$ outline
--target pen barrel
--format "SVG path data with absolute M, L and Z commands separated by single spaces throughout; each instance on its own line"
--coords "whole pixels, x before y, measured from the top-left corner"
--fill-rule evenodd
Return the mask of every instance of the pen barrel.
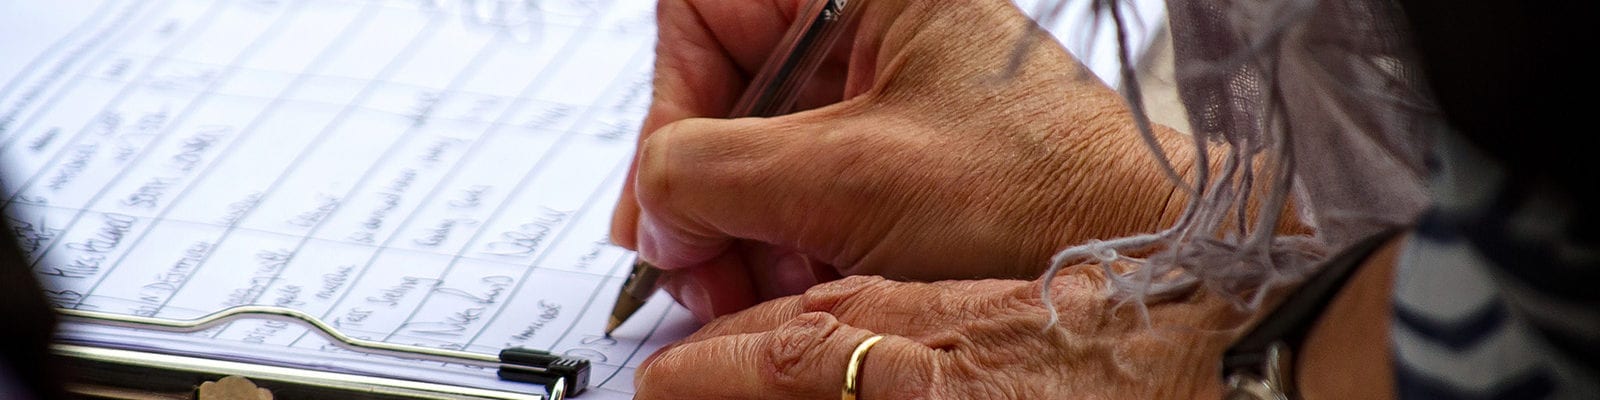
M 642 301 L 652 296 L 659 286 L 659 280 L 663 273 L 661 269 L 655 267 L 643 261 L 638 261 L 623 285 L 622 293 L 635 299 Z
M 843 0 L 813 0 L 798 14 L 809 21 L 796 21 L 769 56 L 762 69 L 754 78 L 729 114 L 731 118 L 748 117 L 770 117 L 786 114 L 792 111 L 801 91 L 819 66 L 831 52 L 837 40 L 848 24 L 849 18 L 859 7 L 846 7 Z
M 761 70 L 754 77 L 729 114 L 729 118 L 750 117 L 773 117 L 791 112 L 805 84 L 833 49 L 834 45 L 862 7 L 859 1 L 833 0 L 812 0 L 803 7 L 797 19 L 769 56 Z M 657 289 L 662 270 L 641 260 L 636 262 L 614 305 L 607 333 L 634 314 Z

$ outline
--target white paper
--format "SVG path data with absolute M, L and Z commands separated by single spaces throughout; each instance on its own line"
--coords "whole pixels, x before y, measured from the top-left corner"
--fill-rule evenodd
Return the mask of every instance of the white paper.
M 649 353 L 695 328 L 686 312 L 659 298 L 610 339 L 600 336 L 615 293 L 634 255 L 607 242 L 608 225 L 646 103 L 653 52 L 652 1 L 543 1 L 501 10 L 468 8 L 495 2 L 284 0 L 112 0 L 4 5 L 0 61 L 0 182 L 7 217 L 56 306 L 187 320 L 237 304 L 278 305 L 307 311 L 359 338 L 488 353 L 518 345 L 588 358 L 593 364 L 590 398 L 629 397 L 633 370 Z M 63 327 L 68 340 L 283 363 L 527 392 L 542 388 L 495 380 L 491 371 L 350 353 L 297 326 L 270 321 L 244 321 L 197 334 L 177 335 L 77 324 Z
M 686 311 L 659 297 L 611 339 L 600 335 L 615 293 L 634 255 L 607 243 L 608 221 L 648 99 L 654 40 L 653 0 L 425 1 L 376 0 L 107 0 L 96 2 L 0 2 L 0 204 L 52 302 L 61 307 L 187 320 L 237 304 L 280 305 L 312 313 L 356 337 L 485 353 L 519 345 L 589 358 L 594 364 L 591 398 L 629 397 L 633 371 L 646 355 L 695 329 Z M 299 365 L 528 392 L 540 389 L 496 380 L 490 371 L 349 353 L 300 327 L 252 320 L 186 336 L 77 324 L 63 327 L 70 340 Z M 1105 28 L 1069 29 L 1087 14 L 1077 11 L 1051 28 L 1102 77 L 1111 77 L 1116 64 Z M 1150 32 L 1134 32 L 1140 52 Z M 1093 34 L 1095 46 L 1069 37 Z
M 1113 88 L 1121 88 L 1120 70 L 1123 65 L 1119 53 L 1122 48 L 1118 41 L 1118 26 L 1109 12 L 1096 12 L 1095 7 L 1102 0 L 1012 0 L 1022 11 L 1035 18 L 1046 16 L 1059 5 L 1061 12 L 1048 20 L 1044 28 L 1052 33 L 1064 47 L 1104 82 Z M 1124 22 L 1129 60 L 1136 66 L 1141 62 L 1155 39 L 1166 27 L 1166 9 L 1164 0 L 1117 0 L 1110 2 L 1115 4 Z

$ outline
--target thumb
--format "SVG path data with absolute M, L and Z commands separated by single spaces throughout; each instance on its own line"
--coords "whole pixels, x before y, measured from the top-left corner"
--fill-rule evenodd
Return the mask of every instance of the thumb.
M 813 118 L 808 122 L 785 117 L 769 119 L 751 118 L 730 120 L 690 119 L 669 124 L 653 134 L 641 146 L 634 188 L 640 211 L 636 240 L 641 258 L 669 270 L 701 264 L 729 251 L 735 240 L 747 240 L 788 248 L 813 256 L 828 256 L 813 252 L 828 247 L 800 236 L 802 232 L 823 237 L 837 237 L 846 226 L 847 215 L 827 215 L 831 207 L 823 206 L 823 193 L 831 180 L 827 170 L 814 165 L 838 165 L 817 159 L 831 155 L 820 154 L 816 140 L 835 118 Z

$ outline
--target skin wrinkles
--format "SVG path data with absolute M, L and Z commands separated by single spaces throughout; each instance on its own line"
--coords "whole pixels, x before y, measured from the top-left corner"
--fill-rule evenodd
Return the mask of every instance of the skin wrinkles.
M 1065 321 L 1048 334 L 1038 333 L 1043 321 L 1031 287 L 1018 285 L 1010 290 L 994 290 L 990 286 L 1018 283 L 1004 280 L 960 282 L 949 286 L 953 289 L 980 289 L 979 293 L 994 294 L 979 305 L 949 303 L 950 308 L 973 310 L 948 313 L 950 321 L 942 325 L 944 330 L 961 332 L 957 340 L 943 346 L 937 363 L 897 365 L 896 371 L 913 371 L 929 378 L 928 392 L 887 398 L 980 398 L 997 395 L 1019 395 L 1023 398 L 1050 398 L 1066 392 L 1093 398 L 1205 398 L 1203 389 L 1190 393 L 1162 393 L 1163 379 L 1153 379 L 1138 366 L 1152 358 L 1181 365 L 1213 355 L 1226 343 L 1214 340 L 1191 340 L 1160 329 L 1142 329 L 1134 318 L 1075 312 L 1072 308 L 1096 309 L 1104 299 L 1085 289 L 1098 286 L 1092 274 L 1070 276 L 1057 283 L 1065 314 L 1083 317 Z M 773 387 L 790 387 L 799 384 L 786 380 L 803 374 L 808 356 L 814 359 L 821 350 L 813 351 L 820 338 L 837 332 L 845 321 L 873 316 L 870 303 L 927 291 L 927 285 L 916 286 L 874 278 L 860 277 L 823 285 L 809 299 L 818 305 L 799 306 L 798 299 L 780 312 L 795 318 L 776 329 L 778 342 L 759 351 L 773 351 L 770 362 L 779 374 L 771 382 Z M 713 331 L 748 326 L 748 320 L 721 319 L 684 341 L 690 343 L 722 337 Z M 1166 306 L 1188 307 L 1205 302 L 1200 298 L 1154 306 L 1156 314 L 1170 314 Z M 640 371 L 651 371 L 663 359 L 653 356 Z M 1193 352 L 1190 343 L 1210 344 L 1215 348 Z M 870 364 L 884 358 L 877 348 L 868 358 Z M 837 373 L 836 364 L 815 367 Z M 659 378 L 641 372 L 641 382 Z M 752 310 L 760 316 L 769 303 Z M 856 307 L 834 303 L 867 302 Z M 1007 379 L 1003 376 L 1026 376 L 1034 379 Z M 924 345 L 928 342 L 913 335 L 908 337 Z M 662 353 L 675 353 L 678 344 Z M 832 313 L 810 309 L 833 308 Z M 945 309 L 945 305 L 934 305 L 933 310 Z M 1165 380 L 1181 379 L 1179 373 Z M 1036 379 L 1040 373 L 1051 378 Z
M 803 386 L 794 382 L 803 380 L 807 372 L 821 366 L 806 364 L 815 361 L 816 357 L 810 357 L 811 352 L 819 349 L 827 337 L 836 334 L 841 324 L 829 314 L 818 312 L 809 312 L 797 316 L 779 329 L 780 334 L 774 338 L 774 345 L 767 348 L 767 356 L 770 362 L 766 364 L 771 367 L 769 379 L 779 388 Z
M 856 218 L 844 213 L 831 213 L 825 210 L 851 210 L 851 203 L 835 202 L 814 202 L 809 205 L 787 206 L 781 198 L 806 198 L 779 194 L 779 201 L 765 207 L 769 216 L 778 216 L 778 221 L 801 221 L 787 226 L 800 226 L 800 235 L 762 235 L 771 233 L 699 219 L 683 222 L 688 230 L 697 234 L 718 232 L 788 244 L 805 253 L 839 247 L 815 243 L 846 242 L 835 235 L 810 234 L 813 232 L 840 232 L 841 229 L 816 226 L 816 219 L 794 218 L 793 214 L 825 214 L 852 221 L 869 221 L 857 228 L 866 230 L 866 234 L 848 234 L 848 243 L 867 243 L 867 246 L 853 246 L 851 253 L 862 254 L 854 257 L 849 253 L 817 254 L 845 274 L 883 274 L 898 278 L 948 278 L 955 269 L 936 269 L 910 274 L 897 273 L 893 263 L 914 253 L 919 243 L 934 242 L 951 243 L 967 250 L 948 253 L 975 254 L 965 259 L 952 259 L 952 264 L 990 264 L 999 277 L 1023 277 L 1037 273 L 1059 243 L 1082 242 L 1083 232 L 1103 232 L 1099 230 L 1066 229 L 1046 226 L 1046 232 L 1059 232 L 1045 235 L 1019 235 L 1005 228 L 1035 222 L 1028 210 L 1054 210 L 1054 206 L 1086 202 L 1063 202 L 1050 197 L 1031 197 L 1008 187 L 1030 187 L 1016 182 L 1038 181 L 1031 176 L 1051 176 L 1033 170 L 1055 170 L 1045 166 L 1055 162 L 1034 162 L 1027 171 L 1006 171 L 974 170 L 967 166 L 1005 162 L 1005 153 L 1028 155 L 1038 147 L 1020 144 L 1012 149 L 984 147 L 972 154 L 956 154 L 953 159 L 914 163 L 918 168 L 896 170 L 892 164 L 881 168 L 851 168 L 819 180 L 830 184 L 801 181 L 799 186 L 822 187 L 839 187 L 855 178 L 862 182 L 849 187 L 871 187 L 889 194 L 903 194 L 875 203 L 875 211 L 869 211 L 865 218 Z M 973 114 L 990 114 L 982 112 L 945 112 L 933 123 L 943 123 L 939 128 L 924 128 L 929 133 L 916 133 L 918 125 L 910 125 L 889 136 L 863 132 L 874 128 L 874 123 L 857 123 L 842 129 L 840 134 L 823 133 L 824 138 L 843 136 L 865 136 L 869 138 L 919 138 L 927 143 L 918 145 L 902 141 L 876 150 L 882 154 L 883 150 L 912 155 L 939 154 L 938 146 L 953 146 L 949 134 L 939 134 L 935 131 L 979 131 L 986 136 L 1014 141 L 1026 141 L 1033 126 L 1041 126 L 1031 118 L 1020 128 L 994 128 L 970 119 Z M 951 96 L 923 96 L 925 88 L 893 78 L 880 82 L 858 99 L 814 112 L 809 120 L 824 120 L 848 114 L 867 120 L 871 117 L 881 121 L 888 115 L 901 114 L 912 115 L 925 114 L 930 107 L 952 107 L 993 109 L 985 104 L 933 101 L 934 106 L 926 106 L 928 99 L 943 99 Z M 1022 89 L 1026 94 L 1041 88 L 1059 88 L 1053 85 L 1032 85 L 1041 73 L 1024 68 L 1012 85 L 996 85 L 992 69 L 954 78 L 961 87 L 989 91 L 988 98 L 1003 98 L 999 91 Z M 732 174 L 757 174 L 765 177 L 772 171 L 787 170 L 781 166 L 749 166 L 749 170 L 741 171 L 736 168 L 714 168 L 724 164 L 713 157 L 680 160 L 676 165 L 696 165 L 694 178 L 712 182 Z M 929 181 L 979 182 L 975 195 L 965 194 L 974 186 L 948 186 L 926 191 L 920 183 Z M 909 55 L 893 60 L 886 74 L 902 77 L 889 71 L 900 65 L 912 71 L 929 62 L 909 62 Z M 1002 106 L 1002 112 L 1025 115 L 1046 115 L 1045 110 L 1021 110 Z M 907 41 L 906 46 L 924 46 L 937 41 L 920 37 Z M 749 131 L 758 131 L 757 136 L 770 136 L 784 130 L 771 130 L 769 125 Z M 679 141 L 658 141 L 646 141 L 645 147 L 660 147 L 667 142 L 694 142 L 684 138 Z M 1052 54 L 1069 66 L 1078 67 L 1059 50 Z M 646 192 L 637 196 L 647 201 L 654 197 L 669 198 L 670 194 L 652 195 Z M 782 154 L 795 147 L 783 146 L 765 150 Z M 1074 219 L 1045 219 L 1056 224 L 1074 224 Z M 676 207 L 656 198 L 663 210 Z M 739 138 L 750 134 L 719 134 L 727 138 Z M 1092 152 L 1057 152 L 1061 155 L 1090 154 Z M 759 189 L 743 197 L 763 197 Z M 993 251 L 1008 246 L 1025 251 Z M 980 204 L 993 201 L 998 206 L 959 206 Z M 666 129 L 657 134 L 678 134 L 678 130 Z M 653 152 L 647 149 L 642 151 L 642 158 L 650 158 Z M 860 194 L 865 190 L 842 190 L 847 194 Z M 951 80 L 938 74 L 924 74 L 942 80 Z M 790 117 L 773 118 L 773 123 L 783 122 Z M 737 148 L 716 154 L 736 154 Z M 945 190 L 955 193 L 929 197 Z M 839 154 L 820 149 L 816 154 Z M 1062 232 L 1070 232 L 1071 236 L 1062 241 Z M 882 139 L 867 139 L 861 142 L 883 142 Z M 684 260 L 703 259 L 706 253 Z M 672 184 L 659 184 L 653 187 L 668 187 L 671 191 Z M 1128 234 L 1128 230 L 1115 230 L 1115 234 Z M 1045 102 L 1045 107 L 1057 107 L 1053 102 Z M 866 150 L 854 150 L 854 154 L 866 154 Z M 895 93 L 910 93 L 916 96 L 901 96 Z M 885 170 L 889 173 L 871 173 L 875 170 Z M 1058 122 L 1045 126 L 1065 126 Z M 863 232 L 846 228 L 844 232 Z M 915 53 L 913 48 L 900 53 Z M 1009 35 L 1028 31 L 1019 29 Z M 867 112 L 853 112 L 857 109 L 867 109 Z M 804 157 L 798 153 L 789 159 Z M 639 176 L 650 176 L 646 170 Z M 1031 187 L 1042 187 L 1046 184 L 1035 184 Z
M 750 24 L 728 27 L 705 24 L 743 16 L 754 22 L 784 16 L 795 2 L 723 2 L 719 0 L 667 0 L 657 18 L 692 21 L 662 32 L 657 63 L 676 64 L 658 86 L 629 185 L 617 210 L 613 235 L 635 237 L 645 258 L 671 269 L 668 290 L 709 323 L 695 333 L 649 357 L 635 374 L 641 398 L 830 398 L 838 395 L 842 368 L 859 340 L 875 334 L 885 335 L 863 364 L 865 399 L 1044 398 L 1213 398 L 1221 392 L 1215 377 L 1215 361 L 1235 332 L 1215 327 L 1243 321 L 1229 303 L 1208 295 L 1168 298 L 1147 305 L 1145 315 L 1112 299 L 1098 265 L 1070 268 L 1050 282 L 1062 321 L 1046 330 L 1047 315 L 1035 277 L 1059 247 L 1095 238 L 1158 231 L 1169 218 L 1162 210 L 1182 196 L 1153 163 L 1117 93 L 1091 79 L 1078 63 L 1003 0 L 871 1 L 837 65 L 844 83 L 807 93 L 813 101 L 846 94 L 850 99 L 778 118 L 717 119 L 738 92 L 753 60 L 762 60 L 778 32 L 743 32 Z M 795 286 L 773 281 L 794 274 L 775 270 L 798 254 L 832 274 L 876 274 Z M 1156 134 L 1181 172 L 1194 160 L 1181 135 L 1158 126 Z M 1012 70 L 1012 45 L 1025 37 L 1031 42 L 1021 65 Z M 976 279 L 967 281 L 915 282 L 946 278 Z

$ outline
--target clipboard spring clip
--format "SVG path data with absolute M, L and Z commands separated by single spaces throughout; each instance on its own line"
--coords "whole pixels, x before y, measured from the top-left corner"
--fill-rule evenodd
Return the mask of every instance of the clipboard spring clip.
M 179 320 L 70 309 L 56 309 L 64 318 L 96 324 L 179 333 L 189 333 L 201 331 L 239 319 L 261 319 L 283 321 L 303 325 L 327 338 L 337 346 L 357 352 L 407 359 L 422 360 L 495 369 L 499 378 L 504 380 L 544 385 L 552 398 L 561 398 L 554 395 L 577 396 L 588 388 L 591 363 L 587 359 L 558 355 L 545 351 L 520 347 L 507 348 L 494 355 L 421 346 L 390 343 L 356 338 L 345 334 L 316 317 L 301 311 L 285 307 L 248 305 L 231 307 L 193 319 Z

